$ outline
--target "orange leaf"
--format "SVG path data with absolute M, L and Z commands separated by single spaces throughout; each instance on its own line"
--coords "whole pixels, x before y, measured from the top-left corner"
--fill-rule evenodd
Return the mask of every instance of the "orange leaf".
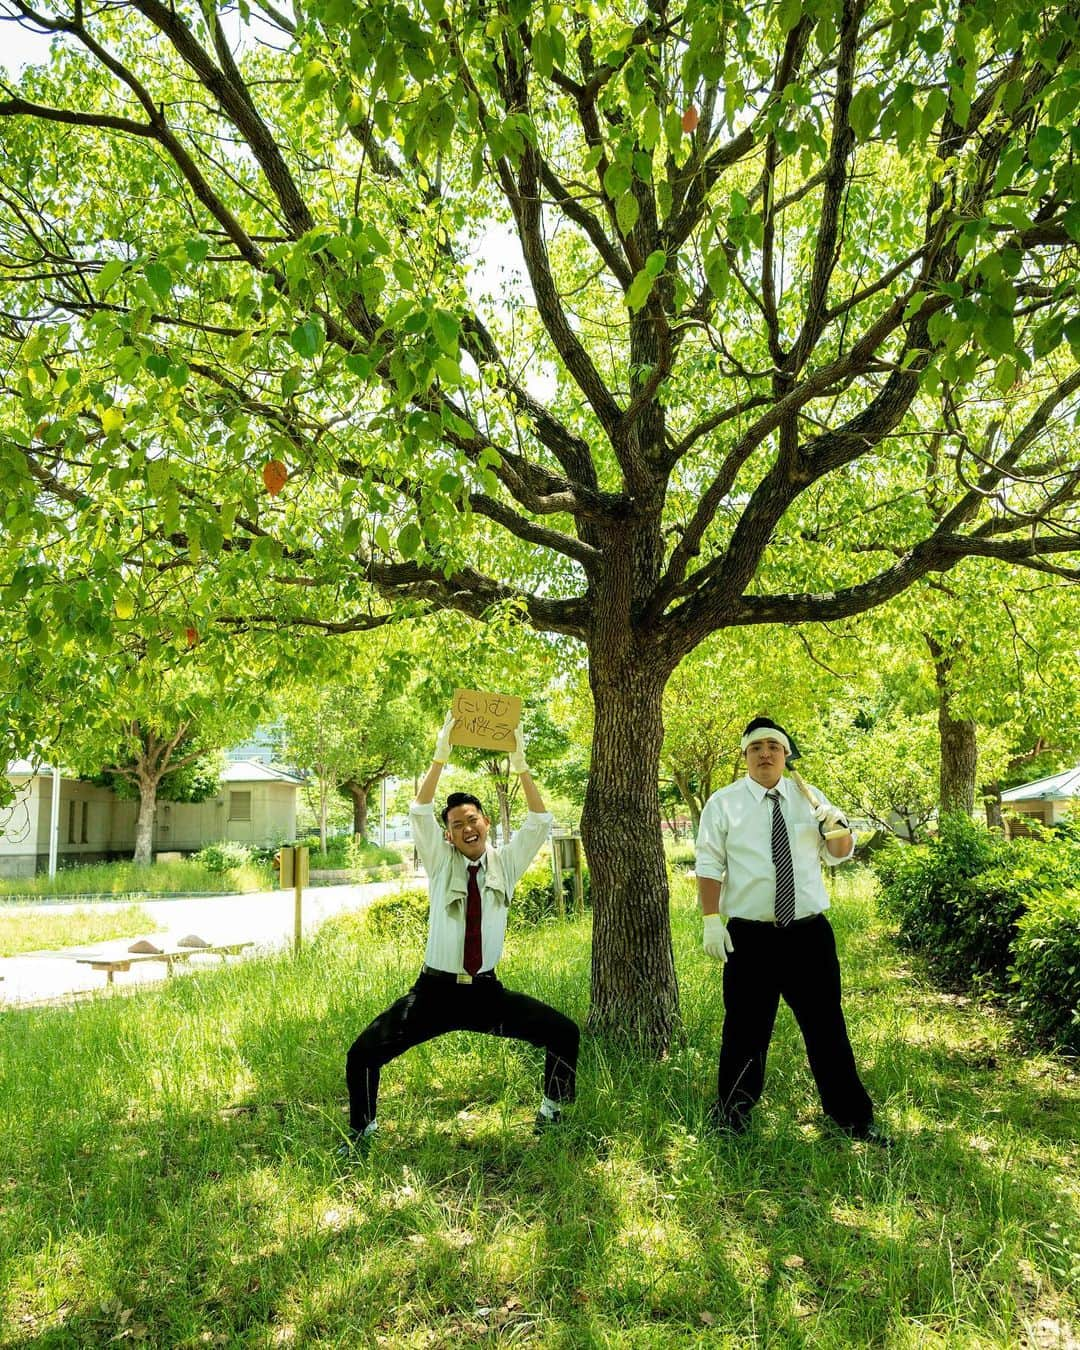
M 699 123 L 699 115 L 695 106 L 691 105 L 683 113 L 681 121 L 682 128 L 685 133 L 690 134 L 696 129 Z
M 199 639 L 197 630 L 193 627 L 188 626 L 185 630 L 186 641 L 189 647 L 194 647 L 197 643 Z
M 277 459 L 269 461 L 262 469 L 262 478 L 267 491 L 271 496 L 275 496 L 281 491 L 288 479 L 288 471 L 284 463 Z

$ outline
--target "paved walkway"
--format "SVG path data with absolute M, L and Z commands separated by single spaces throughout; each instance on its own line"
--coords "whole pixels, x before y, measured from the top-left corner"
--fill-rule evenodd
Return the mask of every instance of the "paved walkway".
M 212 945 L 251 941 L 250 954 L 291 945 L 294 932 L 294 891 L 278 890 L 244 895 L 138 901 L 140 907 L 161 926 L 153 933 L 133 932 L 130 937 L 56 951 L 36 952 L 0 959 L 0 1006 L 46 1001 L 107 987 L 105 973 L 77 963 L 76 956 L 99 955 L 110 957 L 122 954 L 134 939 L 145 936 L 158 947 L 172 950 L 183 936 L 196 935 Z M 302 931 L 309 936 L 325 918 L 342 911 L 362 909 L 378 896 L 411 883 L 411 878 L 393 881 L 308 888 L 302 895 Z M 164 963 L 144 961 L 114 975 L 114 988 L 152 982 L 167 977 Z M 103 911 L 120 909 L 132 902 L 97 902 L 92 903 L 5 906 L 5 912 L 62 914 L 79 908 Z M 177 966 L 177 971 L 198 969 L 204 958 Z M 218 964 L 221 958 L 208 957 L 204 960 Z

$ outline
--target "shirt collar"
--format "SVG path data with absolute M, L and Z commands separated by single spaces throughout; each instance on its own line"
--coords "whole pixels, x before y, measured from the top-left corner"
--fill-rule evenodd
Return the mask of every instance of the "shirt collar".
M 783 774 L 774 788 L 768 789 L 747 775 L 745 781 L 756 801 L 760 802 L 766 799 L 768 793 L 775 790 L 779 793 L 782 801 L 786 801 L 788 780 Z

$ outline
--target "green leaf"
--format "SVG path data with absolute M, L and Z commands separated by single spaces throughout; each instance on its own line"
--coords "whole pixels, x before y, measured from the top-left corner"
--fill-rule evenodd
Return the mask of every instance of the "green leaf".
M 98 296 L 103 296 L 124 272 L 127 265 L 125 261 L 120 259 L 113 259 L 104 265 L 99 272 L 95 280 L 95 289 Z
M 289 336 L 289 343 L 300 356 L 309 359 L 317 355 L 324 345 L 325 341 L 325 335 L 321 324 L 316 318 L 309 318 L 295 328 Z
M 640 208 L 636 198 L 632 191 L 627 191 L 620 196 L 616 204 L 616 220 L 619 228 L 623 235 L 627 235 L 632 231 L 638 220 Z
M 167 266 L 159 262 L 153 262 L 145 265 L 144 272 L 147 281 L 159 299 L 164 300 L 168 298 L 171 292 L 174 280 L 172 273 Z
M 439 347 L 445 355 L 456 358 L 459 348 L 460 326 L 458 318 L 453 314 L 444 309 L 436 308 L 431 316 L 431 328 Z
M 396 543 L 398 552 L 406 559 L 414 558 L 423 540 L 418 526 L 414 523 L 410 522 L 398 533 Z
M 630 188 L 632 180 L 632 169 L 627 165 L 617 162 L 609 165 L 603 176 L 603 186 L 605 192 L 612 201 L 616 200 Z
M 635 313 L 641 309 L 648 299 L 655 280 L 643 269 L 634 278 L 627 292 L 626 303 L 631 312 Z
M 654 279 L 662 274 L 667 262 L 667 255 L 665 251 L 661 250 L 655 250 L 647 257 L 644 269 L 648 276 Z
M 859 141 L 867 141 L 877 124 L 880 111 L 880 100 L 877 88 L 869 85 L 860 89 L 851 100 L 849 118 L 852 129 Z

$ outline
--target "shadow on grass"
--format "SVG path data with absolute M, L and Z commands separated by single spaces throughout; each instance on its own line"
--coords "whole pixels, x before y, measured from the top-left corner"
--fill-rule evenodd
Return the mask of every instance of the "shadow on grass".
M 686 1033 L 669 1059 L 655 1064 L 585 1037 L 577 1102 L 560 1134 L 532 1137 L 542 1054 L 516 1043 L 458 1033 L 414 1049 L 384 1071 L 379 1132 L 369 1158 L 342 1169 L 332 1157 L 344 1120 L 344 1052 L 359 1030 L 413 980 L 416 965 L 393 949 L 321 951 L 178 981 L 173 988 L 66 1009 L 5 1016 L 0 1131 L 4 1346 L 76 1347 L 128 1341 L 155 1346 L 542 1344 L 546 1346 L 863 1345 L 895 1342 L 1013 1344 L 1037 1286 L 1043 1310 L 1066 1300 L 1078 1223 L 1061 1195 L 1072 1146 L 1066 1121 L 1077 1094 L 1067 1075 L 1044 1080 L 1007 1052 L 967 1010 L 947 1009 L 947 1021 L 920 1022 L 918 992 L 895 977 L 896 958 L 853 914 L 839 919 L 853 1038 L 871 1090 L 902 1140 L 889 1154 L 824 1136 L 799 1034 L 786 1013 L 778 1022 L 765 1098 L 745 1139 L 716 1141 L 703 1132 L 722 1020 L 717 971 L 699 955 L 697 926 L 676 922 Z M 589 988 L 582 927 L 547 934 L 504 970 L 506 982 L 583 1019 Z

